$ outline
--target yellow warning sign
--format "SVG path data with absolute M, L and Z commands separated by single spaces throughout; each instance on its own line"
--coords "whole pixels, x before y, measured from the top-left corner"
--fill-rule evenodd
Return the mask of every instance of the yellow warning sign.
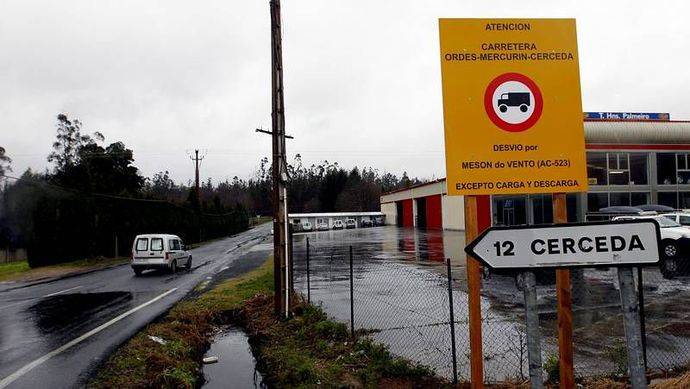
M 586 164 L 575 19 L 439 19 L 443 90 L 447 182 L 449 195 L 504 194 L 578 192 L 587 190 Z

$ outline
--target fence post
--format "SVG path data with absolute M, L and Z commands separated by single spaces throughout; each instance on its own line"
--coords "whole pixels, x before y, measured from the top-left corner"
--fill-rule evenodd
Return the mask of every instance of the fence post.
M 306 240 L 306 266 L 307 288 L 307 298 L 309 304 L 310 302 L 310 254 L 309 237 L 307 237 Z
M 354 313 L 353 308 L 354 304 L 353 299 L 353 249 L 351 245 L 349 248 L 349 255 L 350 277 L 350 314 L 351 334 L 354 338 Z
M 647 387 L 644 364 L 640 326 L 639 310 L 635 293 L 632 269 L 631 267 L 618 267 L 618 274 L 620 289 L 621 305 L 623 313 L 628 362 L 628 368 L 630 376 L 630 384 L 633 389 L 643 388 Z
M 452 357 L 453 379 L 453 384 L 457 385 L 458 380 L 457 369 L 456 346 L 454 313 L 454 308 L 452 290 L 451 258 L 447 258 L 447 267 L 448 289 L 449 305 L 450 325 L 451 343 Z
M 640 316 L 641 337 L 642 343 L 644 366 L 646 372 L 647 366 L 647 354 L 646 329 L 644 301 L 643 280 L 642 266 L 637 267 L 638 281 L 638 300 Z
M 525 305 L 525 314 L 527 341 L 529 369 L 529 373 L 531 384 L 531 388 L 536 389 L 543 388 L 541 349 L 539 319 L 537 308 L 536 279 L 535 273 L 531 271 L 527 271 L 522 274 L 523 282 L 523 289 Z

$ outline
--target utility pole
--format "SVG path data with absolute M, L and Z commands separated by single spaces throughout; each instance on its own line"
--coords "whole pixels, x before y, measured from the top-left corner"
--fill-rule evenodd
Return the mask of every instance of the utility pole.
M 285 128 L 283 82 L 281 16 L 279 0 L 270 0 L 271 26 L 271 33 L 272 93 L 272 152 L 273 156 L 272 165 L 273 197 L 274 215 L 273 219 L 274 233 L 274 309 L 277 314 L 282 314 L 289 317 L 290 304 L 289 277 L 288 272 L 289 268 L 288 237 L 287 190 L 286 186 L 287 176 L 285 144 Z
M 199 165 L 200 161 L 204 159 L 204 157 L 199 157 L 199 149 L 195 150 L 195 156 L 193 157 L 189 156 L 191 160 L 195 161 L 195 189 L 198 201 L 201 202 L 200 195 L 200 184 Z

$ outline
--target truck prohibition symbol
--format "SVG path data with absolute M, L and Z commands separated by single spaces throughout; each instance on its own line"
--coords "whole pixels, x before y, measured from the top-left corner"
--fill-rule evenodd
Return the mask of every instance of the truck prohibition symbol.
M 510 92 L 508 93 L 503 93 L 498 100 L 497 104 L 500 112 L 505 113 L 508 109 L 508 107 L 518 107 L 522 113 L 527 112 L 528 108 L 530 105 L 530 92 Z

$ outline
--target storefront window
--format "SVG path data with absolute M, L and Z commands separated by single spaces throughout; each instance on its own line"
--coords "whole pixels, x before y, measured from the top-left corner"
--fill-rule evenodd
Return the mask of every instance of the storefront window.
M 631 207 L 632 206 L 636 206 L 648 204 L 650 203 L 649 198 L 649 193 L 641 192 L 632 192 L 630 198 Z
M 677 154 L 676 158 L 677 160 L 677 176 L 678 184 L 690 184 L 690 156 L 687 154 Z
M 588 212 L 598 212 L 602 208 L 608 207 L 608 193 L 588 193 Z
M 659 192 L 658 195 L 658 204 L 663 205 L 669 206 L 673 208 L 678 208 L 677 197 L 677 193 L 675 192 Z
M 657 159 L 657 183 L 663 185 L 671 185 L 676 184 L 676 161 L 675 154 L 669 153 L 658 153 L 656 157 Z
M 608 153 L 608 167 L 609 171 L 608 180 L 609 185 L 628 185 L 630 181 L 630 175 L 628 161 L 628 153 Z
M 513 225 L 522 225 L 527 224 L 526 200 L 526 196 L 511 196 L 509 197 L 494 197 L 494 220 L 496 225 L 504 225 L 508 226 Z
M 591 153 L 587 153 L 587 170 L 589 182 L 592 185 L 606 185 L 607 183 L 606 153 L 593 153 L 589 152 Z
M 630 206 L 630 193 L 626 192 L 622 193 L 610 193 L 609 200 L 610 198 L 609 205 L 612 206 Z
M 648 158 L 646 153 L 629 153 L 630 177 L 630 185 L 644 185 L 648 184 L 648 164 L 647 162 Z
M 686 209 L 690 208 L 690 192 L 679 192 L 679 203 L 678 208 L 682 209 Z

